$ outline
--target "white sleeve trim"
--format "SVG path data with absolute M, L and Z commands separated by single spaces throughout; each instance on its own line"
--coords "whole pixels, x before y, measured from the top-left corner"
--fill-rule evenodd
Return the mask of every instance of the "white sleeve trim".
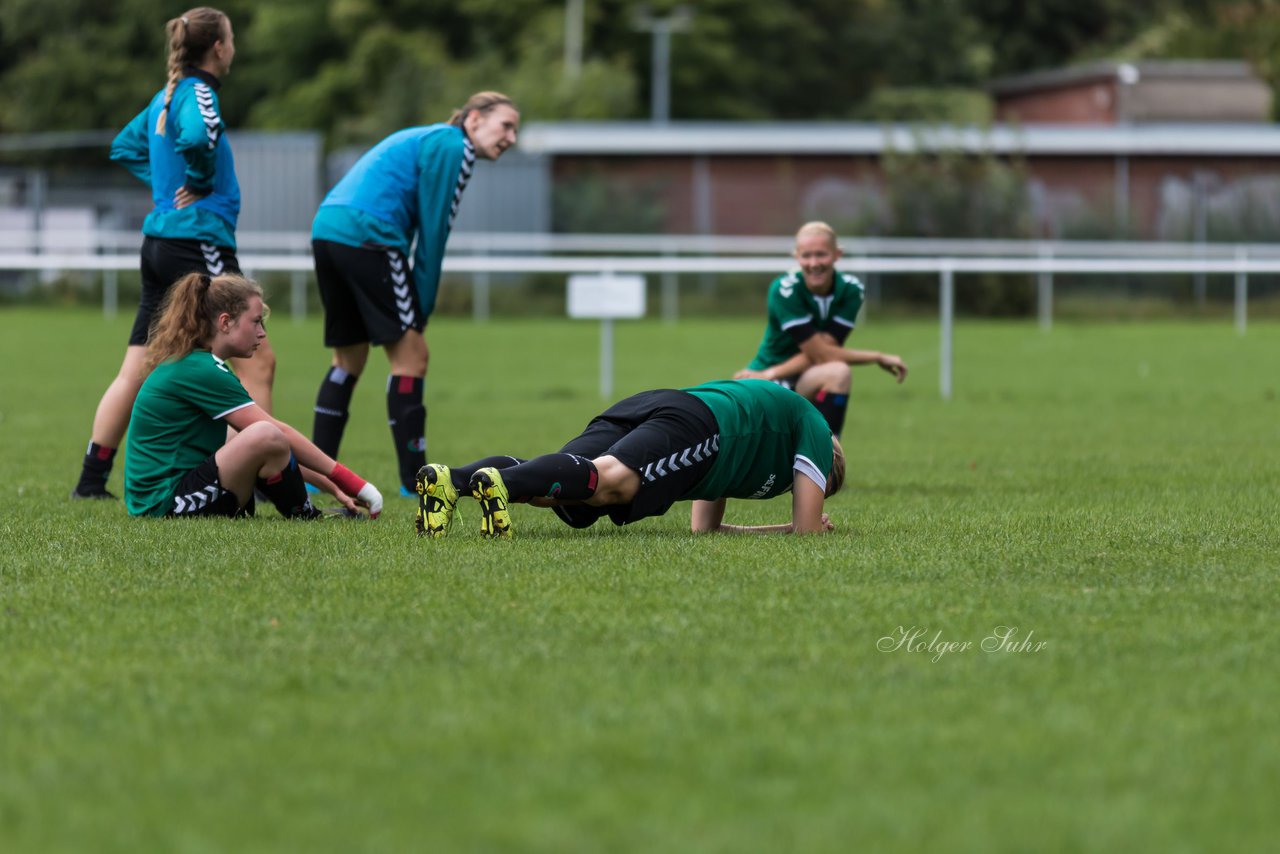
M 254 401 L 251 400 L 247 402 L 228 409 L 214 416 L 214 420 L 224 419 L 228 415 L 234 412 L 249 406 L 255 405 Z
M 781 329 L 784 331 L 793 327 L 807 323 L 811 323 L 813 319 L 811 315 L 806 315 L 804 316 L 781 324 Z
M 827 484 L 827 479 L 824 473 L 820 472 L 815 464 L 809 459 L 803 455 L 797 454 L 794 459 L 793 470 L 804 474 L 816 483 L 825 492 Z
M 855 322 L 837 315 L 832 317 L 832 321 L 852 329 L 856 326 Z

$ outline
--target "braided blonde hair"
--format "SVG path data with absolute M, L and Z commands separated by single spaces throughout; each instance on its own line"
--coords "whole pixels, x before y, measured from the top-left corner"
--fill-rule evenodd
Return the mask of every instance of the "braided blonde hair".
M 228 19 L 224 13 L 211 7 L 196 7 L 167 22 L 166 29 L 168 40 L 167 68 L 168 78 L 165 93 L 164 107 L 157 120 L 155 132 L 163 137 L 165 133 L 168 110 L 176 87 L 182 78 L 184 68 L 189 65 L 198 64 L 215 44 L 226 37 Z
M 484 114 L 501 105 L 515 106 L 513 102 L 508 96 L 496 91 L 484 91 L 472 95 L 462 107 L 454 111 L 448 120 L 448 124 L 458 127 L 462 127 L 467 115 L 473 112 Z

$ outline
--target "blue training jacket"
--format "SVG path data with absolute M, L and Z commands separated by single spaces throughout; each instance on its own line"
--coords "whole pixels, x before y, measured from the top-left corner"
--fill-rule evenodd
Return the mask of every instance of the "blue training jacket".
M 435 303 L 445 246 L 464 190 L 474 168 L 475 153 L 473 145 L 460 128 L 444 123 L 401 130 L 388 136 L 363 155 L 323 200 L 313 224 L 312 237 L 359 248 L 396 248 L 408 256 L 415 234 L 417 238 L 413 267 L 416 288 L 423 314 L 430 316 Z
M 156 122 L 164 106 L 164 89 L 159 90 L 148 106 L 119 133 L 111 145 L 111 159 L 125 165 L 134 175 L 151 186 L 155 208 L 144 220 L 143 234 L 160 238 L 197 240 L 235 249 L 235 231 L 240 205 L 240 193 L 230 146 L 226 139 L 216 91 L 218 79 L 198 69 L 189 68 L 174 89 L 164 135 L 156 134 Z M 190 206 L 179 210 L 174 207 L 174 194 L 185 185 L 190 191 L 207 194 Z

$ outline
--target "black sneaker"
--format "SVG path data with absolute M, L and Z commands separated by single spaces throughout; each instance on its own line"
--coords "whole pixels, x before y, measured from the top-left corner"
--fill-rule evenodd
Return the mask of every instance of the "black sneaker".
M 117 496 L 102 487 L 86 489 L 79 485 L 70 492 L 70 499 L 75 500 L 117 500 Z

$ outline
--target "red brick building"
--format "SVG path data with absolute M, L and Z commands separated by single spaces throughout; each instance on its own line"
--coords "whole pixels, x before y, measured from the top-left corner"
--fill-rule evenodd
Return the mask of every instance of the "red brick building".
M 1272 120 L 1272 94 L 1270 88 L 1253 74 L 1247 64 L 1240 62 L 1198 61 L 1130 63 L 1107 62 L 1017 76 L 996 81 L 988 88 L 994 98 L 996 121 L 1026 124 L 1088 124 L 1119 125 L 1133 123 L 1258 123 Z
M 986 152 L 1026 168 L 1029 211 L 1037 236 L 1123 236 L 1195 240 L 1212 231 L 1280 229 L 1280 128 L 1271 122 L 1271 91 L 1240 62 L 1105 63 L 1000 80 L 991 87 L 998 122 L 990 128 L 842 123 L 532 123 L 520 135 L 526 163 L 537 162 L 555 202 L 554 228 L 561 231 L 657 232 L 670 234 L 785 235 L 805 219 L 822 218 L 838 223 L 871 222 L 885 201 L 885 153 Z
M 1002 124 L 992 128 L 919 128 L 846 123 L 814 124 L 555 124 L 530 125 L 522 136 L 521 148 L 545 158 L 559 205 L 573 207 L 581 197 L 588 227 L 556 225 L 559 230 L 644 231 L 677 234 L 787 234 L 805 219 L 822 218 L 837 222 L 865 221 L 880 202 L 884 190 L 883 155 L 888 150 L 925 153 L 953 150 L 989 153 L 1024 164 L 1036 234 L 1043 237 L 1084 236 L 1071 229 L 1126 223 L 1129 237 L 1196 239 L 1195 221 L 1211 216 L 1220 223 L 1243 217 L 1280 224 L 1280 127 L 1270 124 L 1026 125 Z M 609 203 L 587 203 L 606 186 Z

